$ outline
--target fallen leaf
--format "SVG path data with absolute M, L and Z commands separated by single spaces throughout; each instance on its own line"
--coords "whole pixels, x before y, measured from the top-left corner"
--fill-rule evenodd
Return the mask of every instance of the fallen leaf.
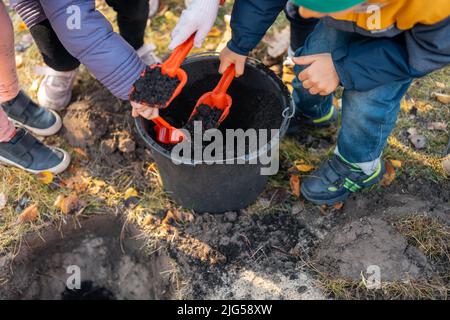
M 303 172 L 309 172 L 315 169 L 315 167 L 311 165 L 303 164 L 299 164 L 295 166 L 298 171 Z
M 390 162 L 393 167 L 399 169 L 402 167 L 402 161 L 400 160 L 392 160 L 391 158 Z
M 0 193 L 0 210 L 4 209 L 7 203 L 7 198 L 5 194 L 4 193 Z
M 138 197 L 138 192 L 133 188 L 129 188 L 125 191 L 124 198 L 126 200 L 127 200 L 132 197 Z
M 450 157 L 448 157 L 444 159 L 442 163 L 444 169 L 446 173 L 446 174 L 450 176 Z
M 400 106 L 401 110 L 405 112 L 405 113 L 409 113 L 414 106 L 415 108 L 415 101 L 412 99 L 404 97 L 401 101 L 400 104 Z
M 335 203 L 333 206 L 333 208 L 337 210 L 341 210 L 343 208 L 344 204 L 343 202 L 337 202 L 339 203 Z
M 62 183 L 69 189 L 73 190 L 78 193 L 83 192 L 84 192 L 88 189 L 89 183 L 88 179 L 84 178 L 81 174 L 77 174 L 67 179 L 63 180 L 62 179 Z
M 78 210 L 82 207 L 81 203 L 77 195 L 76 194 L 72 194 L 60 200 L 60 209 L 63 214 L 67 215 L 73 213 Z
M 25 23 L 24 22 L 20 22 L 17 29 L 19 32 L 24 31 L 28 29 Z
M 162 224 L 167 225 L 173 225 L 174 223 L 178 223 L 189 222 L 193 221 L 194 217 L 191 212 L 186 212 L 174 209 L 175 210 L 168 210 L 166 214 L 166 215 L 162 221 Z
M 437 87 L 441 89 L 445 89 L 446 87 L 446 85 L 445 84 L 441 82 L 435 81 L 436 88 Z
M 106 182 L 102 180 L 97 179 L 93 179 L 91 182 L 91 185 L 89 189 L 89 193 L 93 195 L 95 195 L 97 194 L 106 186 Z
M 427 128 L 429 130 L 433 130 L 446 131 L 447 127 L 447 124 L 443 122 L 430 122 L 432 123 L 428 123 Z
M 52 183 L 54 179 L 54 174 L 48 171 L 43 171 L 45 172 L 41 172 L 36 175 L 38 181 L 39 181 L 42 183 L 47 185 Z
M 58 195 L 53 205 L 56 208 L 60 209 L 61 207 L 62 202 L 64 198 L 64 196 L 62 195 Z
M 450 95 L 446 94 L 439 93 L 433 92 L 432 95 L 434 98 L 443 104 L 450 104 Z
M 407 132 L 409 136 L 418 135 L 418 130 L 416 128 L 412 127 L 408 129 Z
M 18 55 L 18 53 L 15 57 L 16 68 L 21 68 L 23 65 L 23 57 L 22 55 Z
M 222 35 L 222 33 L 220 29 L 216 27 L 213 27 L 208 34 L 208 37 L 218 37 Z
M 17 223 L 22 224 L 27 222 L 31 222 L 37 219 L 39 215 L 39 213 L 38 208 L 36 204 L 33 204 L 25 209 L 19 216 L 17 222 Z
M 380 184 L 385 187 L 385 186 L 389 186 L 394 181 L 396 177 L 396 173 L 394 167 L 389 163 L 391 162 L 387 162 L 386 165 L 386 172 L 383 177 Z
M 416 149 L 422 149 L 426 147 L 427 141 L 426 137 L 422 135 L 411 135 L 409 139 Z
M 86 151 L 80 148 L 74 148 L 73 151 L 78 154 L 82 156 L 83 158 L 87 159 L 89 158 L 86 152 L 84 152 Z
M 297 197 L 300 197 L 300 179 L 298 175 L 291 175 L 290 180 L 290 184 L 292 193 Z

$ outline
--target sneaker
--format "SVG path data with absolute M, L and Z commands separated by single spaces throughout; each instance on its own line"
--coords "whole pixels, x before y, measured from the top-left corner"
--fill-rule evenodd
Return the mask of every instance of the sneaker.
M 158 12 L 160 9 L 160 0 L 149 0 L 149 16 L 147 17 L 151 18 L 155 16 Z
M 78 69 L 66 72 L 60 72 L 48 67 L 36 67 L 35 70 L 37 74 L 44 75 L 44 77 L 40 84 L 38 91 L 38 103 L 44 107 L 58 111 L 63 110 L 70 102 L 72 95 L 72 90 Z
M 380 164 L 376 171 L 370 176 L 366 175 L 359 167 L 347 162 L 338 155 L 334 155 L 331 159 L 328 160 L 309 176 L 303 180 L 301 187 L 301 192 L 306 199 L 318 205 L 332 205 L 336 203 L 345 201 L 351 193 L 353 193 L 376 184 L 383 178 L 385 171 L 384 163 L 380 161 Z
M 151 44 L 146 44 L 148 45 L 143 45 L 140 49 L 136 50 L 138 55 L 146 65 L 151 65 L 159 63 L 161 63 L 161 60 L 155 55 L 154 50 L 156 49 L 155 45 Z
M 294 116 L 290 121 L 289 127 L 287 131 L 287 135 L 293 135 L 297 133 L 299 129 L 305 126 L 322 127 L 327 127 L 333 125 L 338 119 L 338 110 L 333 104 L 330 110 L 327 115 L 318 119 L 314 119 L 308 118 L 304 116 Z
M 4 143 L 0 143 L 0 163 L 14 166 L 35 174 L 41 172 L 48 171 L 54 174 L 58 174 L 66 170 L 70 163 L 70 157 L 68 153 L 61 149 L 48 147 L 24 129 L 18 129 L 15 136 L 8 142 Z
M 59 115 L 55 111 L 43 108 L 35 103 L 22 91 L 20 91 L 17 97 L 9 102 L 1 104 L 1 106 L 9 118 L 16 126 L 25 128 L 38 136 L 50 136 L 55 134 L 62 128 L 62 121 Z

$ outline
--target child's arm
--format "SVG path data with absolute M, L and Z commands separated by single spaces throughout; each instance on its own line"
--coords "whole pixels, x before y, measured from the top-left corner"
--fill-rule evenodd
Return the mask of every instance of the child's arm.
M 84 64 L 90 72 L 116 96 L 123 100 L 128 100 L 128 95 L 134 83 L 139 77 L 145 66 L 132 47 L 119 35 L 113 31 L 112 27 L 103 15 L 95 9 L 95 0 L 77 0 L 40 0 L 43 9 L 60 40 L 67 50 Z
M 232 38 L 228 43 L 226 48 L 221 52 L 219 72 L 223 73 L 227 69 L 229 65 L 234 64 L 236 71 L 236 76 L 240 76 L 244 71 L 246 58 L 250 51 L 256 47 L 275 20 L 286 4 L 288 0 L 236 0 L 233 9 L 231 20 Z
M 445 20 L 432 26 L 419 25 L 410 30 L 405 31 L 403 35 L 393 39 L 387 38 L 368 38 L 364 40 L 352 43 L 348 46 L 340 48 L 332 53 L 334 64 L 342 85 L 347 89 L 366 91 L 389 82 L 419 77 L 450 64 L 450 17 Z

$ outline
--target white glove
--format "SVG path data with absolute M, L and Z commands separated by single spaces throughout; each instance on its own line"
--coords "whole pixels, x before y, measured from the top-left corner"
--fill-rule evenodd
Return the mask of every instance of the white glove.
M 194 44 L 197 48 L 201 47 L 204 40 L 213 26 L 217 16 L 220 3 L 220 0 L 193 0 L 189 7 L 183 11 L 179 21 L 172 33 L 172 40 L 168 48 L 172 50 L 187 40 L 192 34 L 196 33 Z

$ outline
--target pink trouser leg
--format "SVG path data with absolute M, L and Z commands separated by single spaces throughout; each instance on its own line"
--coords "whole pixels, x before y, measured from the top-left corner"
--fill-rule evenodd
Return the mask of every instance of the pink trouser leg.
M 0 103 L 1 103 L 11 100 L 17 96 L 19 92 L 18 79 L 15 62 L 14 41 L 14 34 L 12 24 L 2 0 L 0 0 L 0 31 L 1 29 L 0 38 Z M 0 142 L 5 142 L 10 140 L 15 134 L 15 129 L 13 124 L 8 119 L 3 110 L 0 110 Z

